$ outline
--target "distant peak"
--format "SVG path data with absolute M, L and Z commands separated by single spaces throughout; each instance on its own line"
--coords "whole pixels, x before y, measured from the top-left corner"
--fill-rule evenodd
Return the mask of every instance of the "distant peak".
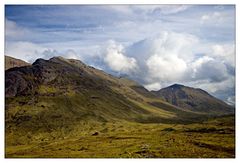
M 63 61 L 68 62 L 68 60 L 63 57 L 59 56 L 54 56 L 56 57 L 53 57 L 48 60 L 47 60 L 40 58 L 36 60 L 33 64 L 34 65 L 38 64 L 42 64 L 50 61 L 55 62 L 62 62 Z
M 77 59 L 67 58 L 65 58 L 61 56 L 55 56 L 49 59 L 50 61 L 54 61 L 58 60 L 63 61 L 74 63 L 74 62 L 78 63 L 82 63 L 83 65 L 83 62 Z
M 68 60 L 66 58 L 59 56 L 55 56 L 49 59 L 50 61 L 59 60 L 65 60 L 63 61 Z
M 181 88 L 186 86 L 179 84 L 178 84 L 174 84 L 168 87 L 173 88 Z
M 45 62 L 47 61 L 41 58 L 40 58 L 36 60 L 32 65 L 40 64 Z

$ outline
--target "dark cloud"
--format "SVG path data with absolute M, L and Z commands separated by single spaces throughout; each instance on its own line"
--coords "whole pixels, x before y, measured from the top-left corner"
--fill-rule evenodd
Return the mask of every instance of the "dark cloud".
M 227 69 L 226 65 L 221 62 L 222 61 L 214 60 L 210 60 L 206 62 L 201 64 L 196 70 L 194 80 L 202 80 L 207 79 L 211 82 L 220 82 L 227 79 L 229 74 Z

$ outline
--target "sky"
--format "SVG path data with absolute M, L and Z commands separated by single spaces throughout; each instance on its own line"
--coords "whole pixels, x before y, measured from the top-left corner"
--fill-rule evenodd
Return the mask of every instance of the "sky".
M 137 81 L 142 85 L 149 90 L 158 90 L 164 87 L 177 83 L 202 89 L 232 105 L 235 104 L 235 5 L 64 5 L 5 5 L 5 54 L 32 63 L 38 58 L 48 59 L 54 56 L 61 56 L 81 60 L 87 64 L 117 76 L 125 76 Z

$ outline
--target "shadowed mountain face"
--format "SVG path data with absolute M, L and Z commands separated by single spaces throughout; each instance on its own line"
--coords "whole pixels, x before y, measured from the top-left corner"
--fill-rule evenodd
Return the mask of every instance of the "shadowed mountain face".
M 54 57 L 49 60 L 39 59 L 35 61 L 32 65 L 27 67 L 13 68 L 6 71 L 5 78 L 5 95 L 8 101 L 6 105 L 7 109 L 11 104 L 18 105 L 27 105 L 30 107 L 41 105 L 38 103 L 47 103 L 40 107 L 39 111 L 46 109 L 45 115 L 51 118 L 53 109 L 57 108 L 58 113 L 53 114 L 59 114 L 63 117 L 72 115 L 72 121 L 79 119 L 86 119 L 88 118 L 96 120 L 104 121 L 116 118 L 125 119 L 134 119 L 133 116 L 144 114 L 149 114 L 149 112 L 135 105 L 120 93 L 113 89 L 113 87 L 125 88 L 117 79 L 101 71 L 86 65 L 80 61 L 76 60 L 68 60 L 61 57 Z M 48 106 L 51 102 L 53 106 Z M 18 100 L 14 100 L 12 99 L 20 99 Z
M 15 59 L 15 58 L 9 56 L 5 56 L 5 70 L 15 67 L 19 67 L 26 66 L 32 65 L 28 63 L 19 59 Z
M 228 105 L 222 101 L 212 96 L 205 91 L 203 90 L 184 86 L 184 85 L 175 84 L 168 87 L 162 89 L 158 91 L 152 91 L 154 94 L 165 101 L 182 108 L 186 110 L 188 110 L 200 112 L 205 112 L 218 114 L 225 113 L 230 113 L 234 112 L 234 108 Z
M 79 86 L 83 87 L 87 87 L 89 89 L 97 88 L 99 84 L 97 79 L 93 80 L 94 77 L 89 74 L 85 69 L 88 67 L 79 61 L 65 60 L 64 58 L 56 57 L 49 60 L 39 59 L 34 62 L 32 66 L 26 67 L 15 68 L 6 71 L 6 89 L 5 96 L 10 97 L 24 95 L 34 95 L 40 93 L 39 88 L 41 85 L 45 85 L 51 87 L 59 88 L 60 94 L 66 90 L 68 85 L 70 85 L 73 87 Z M 102 85 L 102 89 L 103 87 L 106 85 Z

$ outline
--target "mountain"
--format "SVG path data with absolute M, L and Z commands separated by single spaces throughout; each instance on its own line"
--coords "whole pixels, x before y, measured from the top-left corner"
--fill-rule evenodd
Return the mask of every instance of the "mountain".
M 26 66 L 32 65 L 28 63 L 19 59 L 18 59 L 8 56 L 5 55 L 5 70 L 15 67 L 19 67 Z
M 5 71 L 5 145 L 6 157 L 85 157 L 125 157 L 216 157 L 234 157 L 234 116 L 230 115 L 225 117 L 222 117 L 226 112 L 217 113 L 213 112 L 199 112 L 194 109 L 188 109 L 173 105 L 158 97 L 157 92 L 150 92 L 142 86 L 136 82 L 123 77 L 115 77 L 85 64 L 79 60 L 67 59 L 60 57 L 54 57 L 48 60 L 37 59 L 32 65 L 12 68 Z M 213 119 L 213 122 L 206 123 L 209 119 Z M 200 104 L 199 109 L 206 104 Z M 211 139 L 211 145 L 206 141 Z M 196 134 L 202 134 L 201 138 Z M 220 149 L 213 152 L 212 149 Z M 206 145 L 206 149 L 201 147 Z M 193 149 L 189 153 L 189 148 Z M 196 136 L 200 138 L 197 141 Z
M 6 125 L 14 126 L 17 123 L 24 128 L 31 123 L 31 127 L 41 128 L 46 123 L 55 129 L 64 118 L 64 123 L 76 123 L 80 121 L 97 121 L 102 122 L 127 120 L 126 121 L 150 123 L 155 122 L 159 122 L 174 123 L 172 122 L 187 123 L 197 120 L 203 116 L 190 111 L 185 111 L 161 100 L 135 82 L 128 79 L 114 77 L 102 71 L 86 65 L 79 60 L 67 59 L 60 57 L 54 57 L 49 60 L 37 59 L 31 66 L 17 67 L 6 70 L 5 75 L 6 118 Z M 153 106 L 154 102 L 162 105 L 160 106 Z
M 79 119 L 88 119 L 104 121 L 111 120 L 115 118 L 130 119 L 133 114 L 147 114 L 149 113 L 128 100 L 124 96 L 111 88 L 114 87 L 121 87 L 121 84 L 116 79 L 105 73 L 92 67 L 86 65 L 80 61 L 76 60 L 68 60 L 61 57 L 54 57 L 49 60 L 39 59 L 34 62 L 32 66 L 15 68 L 7 70 L 5 76 L 6 77 L 5 82 L 6 87 L 5 96 L 10 99 L 15 98 L 18 103 L 17 105 L 22 104 L 25 106 L 32 107 L 34 106 L 42 108 L 39 110 L 45 110 L 44 116 L 51 116 L 47 118 L 62 116 L 66 116 L 66 119 L 73 121 Z M 7 107 L 9 106 L 7 102 Z
M 136 122 L 161 122 L 172 123 L 177 121 L 182 123 L 189 122 L 208 117 L 208 116 L 229 113 L 229 106 L 211 96 L 204 91 L 178 85 L 174 85 L 168 88 L 163 89 L 158 92 L 150 92 L 136 82 L 122 77 L 118 78 L 110 75 L 102 71 L 89 66 L 78 60 L 68 59 L 61 57 L 54 57 L 48 60 L 38 59 L 30 66 L 17 67 L 6 70 L 5 75 L 5 89 L 7 116 L 6 117 L 9 122 L 22 121 L 28 123 L 30 119 L 35 122 L 39 121 L 39 117 L 44 116 L 44 120 L 49 119 L 48 123 L 52 123 L 52 117 L 61 117 L 68 121 L 80 121 L 84 120 L 99 121 L 105 121 L 124 120 Z M 8 112 L 9 108 L 15 108 L 18 113 L 19 109 L 23 111 L 19 116 L 13 118 L 12 113 Z M 54 118 L 58 122 L 61 118 Z M 38 112 L 32 111 L 37 109 Z M 206 114 L 204 117 L 202 113 Z
M 158 91 L 152 91 L 156 96 L 164 100 L 165 101 L 182 108 L 186 110 L 190 110 L 193 111 L 211 113 L 218 114 L 222 113 L 223 114 L 233 113 L 234 112 L 234 108 L 228 105 L 222 101 L 214 97 L 205 91 L 201 89 L 197 88 L 193 88 L 178 84 L 175 84 L 168 87 L 162 89 Z

